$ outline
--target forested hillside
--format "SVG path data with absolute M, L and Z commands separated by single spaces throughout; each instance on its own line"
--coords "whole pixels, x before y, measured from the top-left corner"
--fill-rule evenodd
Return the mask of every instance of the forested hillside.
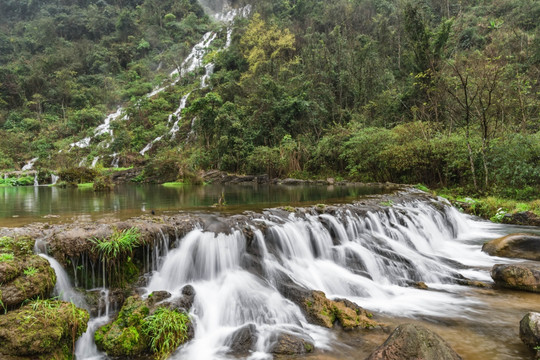
M 395 0 L 307 0 L 253 1 L 249 17 L 236 17 L 231 46 L 226 48 L 226 28 L 205 14 L 202 7 L 194 0 L 98 0 L 60 1 L 3 0 L 0 4 L 0 167 L 18 169 L 32 157 L 39 157 L 36 167 L 58 169 L 75 166 L 84 158 L 87 166 L 99 155 L 99 166 L 109 167 L 115 153 L 123 166 L 144 166 L 146 176 L 181 176 L 184 172 L 212 168 L 241 173 L 268 173 L 272 176 L 318 177 L 331 176 L 363 181 L 387 181 L 425 184 L 436 187 L 451 187 L 524 199 L 538 196 L 540 179 L 540 2 L 533 0 L 463 1 L 433 0 L 417 1 Z M 208 86 L 201 88 L 199 78 L 205 69 L 187 74 L 175 85 L 152 97 L 143 96 L 165 81 L 170 70 L 176 69 L 192 48 L 210 28 L 218 33 L 203 62 L 216 64 Z M 112 125 L 114 133 L 109 147 L 99 146 L 94 139 L 88 148 L 69 150 L 69 144 L 84 138 L 122 103 L 128 116 Z M 145 145 L 167 132 L 169 115 L 177 108 L 181 98 L 189 93 L 177 136 L 162 138 L 144 155 L 139 154 Z M 245 6 L 249 2 L 235 1 L 233 7 Z

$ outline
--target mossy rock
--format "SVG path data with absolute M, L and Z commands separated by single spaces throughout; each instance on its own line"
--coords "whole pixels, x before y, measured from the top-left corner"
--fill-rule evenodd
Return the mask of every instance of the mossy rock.
M 344 299 L 332 300 L 327 299 L 324 293 L 320 291 L 312 291 L 310 295 L 304 299 L 303 308 L 311 321 L 318 325 L 330 328 L 337 322 L 346 330 L 350 330 L 358 328 L 371 328 L 378 324 L 371 319 L 372 315 L 357 305 L 350 301 Z
M 27 238 L 14 239 L 5 237 L 0 239 L 0 248 L 1 254 L 8 254 L 9 257 L 3 256 L 4 260 L 0 262 L 0 300 L 5 307 L 13 307 L 20 304 L 24 301 L 39 296 L 45 299 L 50 294 L 54 287 L 56 280 L 56 276 L 54 271 L 50 266 L 48 261 L 41 257 L 36 255 L 32 255 L 32 250 L 34 243 L 33 239 Z
M 98 329 L 95 334 L 95 342 L 99 349 L 106 352 L 110 356 L 128 358 L 153 354 L 157 358 L 164 358 L 184 342 L 193 336 L 193 331 L 187 314 L 164 304 L 156 304 L 153 295 L 144 300 L 137 295 L 127 299 L 117 317 L 113 322 Z M 173 333 L 165 329 L 179 329 L 183 328 Z M 163 294 L 158 294 L 161 299 Z
M 149 340 L 144 334 L 142 329 L 143 321 L 149 314 L 149 309 L 145 301 L 138 296 L 134 296 L 127 299 L 114 322 L 106 325 L 98 329 L 95 334 L 95 341 L 97 346 L 111 356 L 132 356 L 144 354 L 149 352 Z
M 72 347 L 75 342 L 86 330 L 89 315 L 86 310 L 80 309 L 70 303 L 52 300 L 36 300 L 17 310 L 11 311 L 4 315 L 0 316 L 0 354 L 8 356 L 36 357 L 50 359 L 69 359 L 73 351 Z

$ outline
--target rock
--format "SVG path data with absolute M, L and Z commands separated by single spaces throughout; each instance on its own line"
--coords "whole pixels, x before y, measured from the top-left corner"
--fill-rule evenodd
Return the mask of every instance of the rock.
M 75 341 L 86 331 L 89 314 L 84 310 L 78 308 L 74 305 L 66 302 L 49 300 L 37 300 L 19 309 L 0 316 L 0 358 L 5 358 L 1 355 L 37 357 L 51 359 L 68 359 L 73 352 L 72 348 Z
M 182 296 L 171 300 L 172 301 L 165 301 L 161 304 L 163 307 L 167 307 L 173 310 L 177 310 L 179 311 L 188 313 L 192 306 L 195 298 L 195 289 L 191 285 L 187 285 L 183 287 L 181 292 Z
M 536 352 L 536 358 L 540 360 L 540 313 L 530 312 L 524 316 L 520 323 L 520 337 L 523 342 L 532 350 Z
M 532 292 L 540 292 L 540 265 L 524 264 L 495 264 L 491 271 L 491 276 L 497 285 L 507 288 Z
M 0 300 L 4 306 L 10 308 L 18 305 L 29 299 L 39 296 L 42 298 L 47 297 L 53 289 L 56 281 L 56 276 L 54 271 L 50 266 L 47 260 L 37 255 L 33 255 L 32 251 L 34 240 L 29 238 L 15 239 L 3 236 L 0 240 L 0 255 L 2 259 L 0 262 Z
M 415 282 L 413 285 L 415 288 L 423 290 L 428 290 L 428 286 L 424 283 L 426 282 L 418 281 L 420 282 Z
M 163 301 L 171 297 L 170 293 L 166 291 L 153 291 L 148 297 L 148 302 L 150 306 L 154 306 L 154 305 Z
M 540 261 L 540 236 L 525 234 L 511 234 L 485 243 L 482 248 L 482 250 L 490 255 L 511 258 L 519 258 Z
M 430 330 L 419 325 L 411 324 L 404 324 L 397 327 L 392 333 L 387 340 L 370 355 L 366 360 L 401 360 L 408 359 L 437 360 L 457 360 L 462 359 L 439 335 Z
M 334 185 L 335 183 L 335 179 L 333 178 L 327 178 L 326 182 L 327 182 L 328 185 Z
M 503 220 L 504 223 L 507 223 L 519 225 L 536 226 L 540 226 L 540 217 L 530 211 L 523 212 L 513 213 L 510 217 L 504 217 Z
M 320 291 L 308 291 L 301 293 L 299 298 L 291 297 L 290 299 L 298 304 L 304 312 L 308 321 L 317 325 L 329 328 L 332 328 L 337 321 L 345 330 L 352 330 L 356 328 L 370 328 L 376 326 L 376 322 L 371 319 L 372 315 L 357 305 L 350 301 L 345 299 L 341 299 L 331 300 L 327 299 L 324 293 Z
M 280 184 L 285 185 L 301 185 L 306 183 L 306 181 L 304 180 L 289 178 L 287 178 L 280 181 Z
M 170 351 L 174 351 L 180 345 L 194 336 L 194 330 L 187 313 L 171 309 L 164 303 L 159 303 L 150 296 L 147 300 L 136 295 L 127 299 L 115 320 L 97 330 L 94 337 L 96 344 L 100 350 L 105 351 L 109 356 L 130 358 L 152 354 L 153 350 L 151 346 L 152 329 L 156 327 L 152 322 L 171 322 L 171 324 L 163 323 L 163 329 L 177 328 L 180 322 L 188 326 L 185 331 L 165 334 L 165 329 L 159 336 L 167 336 L 170 342 Z M 166 299 L 168 292 L 157 292 L 156 297 Z
M 237 330 L 231 335 L 228 338 L 224 343 L 229 346 L 230 349 L 229 354 L 233 356 L 240 357 L 245 357 L 249 356 L 250 351 L 254 350 L 257 340 L 257 330 L 255 324 L 246 324 Z
M 299 334 L 284 332 L 280 332 L 274 335 L 274 339 L 270 348 L 270 353 L 277 355 L 300 355 L 312 352 L 314 349 L 314 340 L 310 336 L 303 334 L 304 335 Z

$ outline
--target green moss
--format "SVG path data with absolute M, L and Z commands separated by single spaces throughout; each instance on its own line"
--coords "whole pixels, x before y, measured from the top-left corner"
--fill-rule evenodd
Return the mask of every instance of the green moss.
M 0 253 L 0 262 L 14 261 L 13 260 L 15 255 L 11 254 L 2 253 L 1 255 Z
M 167 187 L 183 187 L 186 185 L 182 182 L 165 182 L 167 183 L 163 183 L 162 186 Z
M 94 337 L 97 346 L 111 356 L 135 356 L 153 353 L 157 359 L 163 359 L 188 339 L 188 328 L 190 321 L 187 314 L 166 308 L 159 307 L 151 313 L 147 301 L 143 300 L 138 296 L 134 296 L 127 299 L 114 322 L 104 326 L 97 330 Z
M 21 308 L 10 312 L 0 317 L 0 337 L 2 341 L 0 345 L 1 351 L 5 355 L 38 357 L 42 359 L 68 359 L 68 357 L 62 358 L 62 352 L 73 353 L 73 345 L 86 329 L 89 316 L 88 312 L 70 303 L 52 300 L 34 300 Z
M 82 184 L 77 184 L 77 187 L 82 190 L 93 189 L 94 183 L 80 183 Z

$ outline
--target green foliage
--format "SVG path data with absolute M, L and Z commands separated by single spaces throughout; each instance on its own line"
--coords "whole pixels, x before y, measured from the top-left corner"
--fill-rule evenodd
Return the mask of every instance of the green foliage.
M 109 284 L 119 286 L 125 285 L 125 281 L 129 279 L 129 273 L 125 271 L 126 266 L 129 266 L 134 249 L 141 245 L 141 236 L 140 231 L 136 228 L 131 228 L 120 231 L 116 230 L 107 238 L 101 239 L 97 238 L 89 239 L 93 246 L 93 250 L 99 257 L 102 264 L 107 271 Z
M 64 169 L 58 172 L 58 175 L 61 181 L 63 181 L 69 184 L 80 184 L 91 183 L 96 178 L 98 174 L 96 170 L 88 168 L 80 167 L 75 168 L 70 168 Z
M 166 358 L 182 344 L 188 339 L 188 328 L 190 320 L 187 314 L 164 308 L 159 308 L 151 315 L 146 318 L 143 324 L 143 330 L 150 340 L 151 349 L 157 359 L 161 360 Z
M 13 261 L 15 255 L 6 253 L 1 253 L 0 256 L 0 262 Z
M 38 271 L 35 267 L 29 266 L 31 267 L 25 268 L 23 272 L 25 276 L 31 277 L 35 275 Z

